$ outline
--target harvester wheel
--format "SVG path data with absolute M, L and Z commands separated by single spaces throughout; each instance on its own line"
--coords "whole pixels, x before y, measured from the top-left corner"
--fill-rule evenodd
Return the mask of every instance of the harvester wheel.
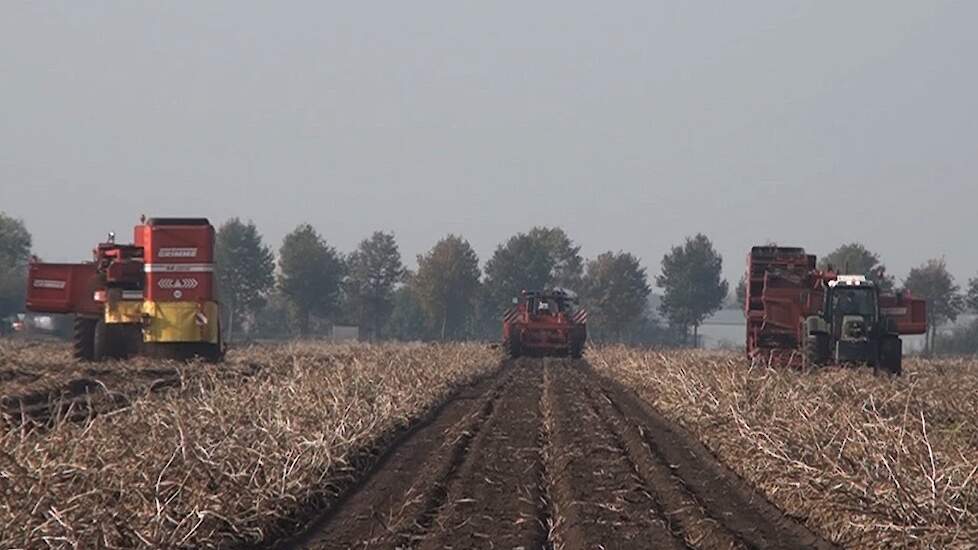
M 100 319 L 96 321 L 94 328 L 93 349 L 93 361 L 101 361 L 111 356 L 109 352 L 111 342 L 108 327 L 104 321 Z
M 86 317 L 75 316 L 73 326 L 73 357 L 78 360 L 83 361 L 94 361 L 95 329 L 98 320 Z
M 133 338 L 132 333 L 127 325 L 115 324 L 107 324 L 101 319 L 96 322 L 94 331 L 93 360 L 100 361 L 111 358 L 120 359 L 128 357 L 132 346 L 130 342 Z
M 504 348 L 510 358 L 516 358 L 520 357 L 521 353 L 520 336 L 518 332 L 512 332 L 504 342 Z
M 805 365 L 808 369 L 823 365 L 828 359 L 828 335 L 823 333 L 810 333 L 804 340 L 803 349 Z
M 902 341 L 897 337 L 885 337 L 880 341 L 879 367 L 891 374 L 898 376 L 902 375 Z
M 200 357 L 207 363 L 220 363 L 224 357 L 224 350 L 221 344 L 206 344 L 203 351 L 200 353 Z
M 579 359 L 583 356 L 584 346 L 584 340 L 575 339 L 571 341 L 570 348 L 570 354 L 571 358 L 575 359 Z

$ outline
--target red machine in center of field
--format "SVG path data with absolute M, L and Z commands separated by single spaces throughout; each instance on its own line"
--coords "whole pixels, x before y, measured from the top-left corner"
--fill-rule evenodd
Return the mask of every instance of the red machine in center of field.
M 523 291 L 519 297 L 514 299 L 515 307 L 505 312 L 503 320 L 503 344 L 508 354 L 514 358 L 522 355 L 543 356 L 567 356 L 581 358 L 587 338 L 587 312 L 582 309 L 576 309 L 576 296 L 567 291 L 558 289 L 546 291 Z

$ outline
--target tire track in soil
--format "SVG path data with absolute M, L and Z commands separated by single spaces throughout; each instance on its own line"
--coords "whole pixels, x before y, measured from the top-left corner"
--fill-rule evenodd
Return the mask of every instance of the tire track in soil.
M 661 456 L 655 455 L 644 439 L 645 430 L 628 419 L 615 404 L 611 397 L 598 386 L 596 378 L 587 371 L 576 369 L 571 376 L 575 388 L 601 420 L 601 424 L 625 452 L 645 487 L 653 496 L 673 535 L 684 540 L 688 546 L 696 548 L 715 548 L 719 549 L 746 548 L 747 544 L 734 533 L 726 529 L 720 521 L 710 516 L 707 512 L 687 489 L 682 480 L 673 473 L 671 465 L 661 460 Z
M 396 448 L 359 487 L 333 511 L 314 524 L 309 532 L 281 546 L 289 548 L 334 549 L 363 548 L 407 548 L 416 546 L 430 528 L 447 498 L 452 485 L 476 438 L 494 416 L 499 400 L 513 383 L 516 370 L 504 367 L 501 376 L 490 378 L 463 392 L 445 405 L 429 425 L 423 427 Z
M 459 482 L 454 485 L 427 539 L 419 547 L 423 549 L 461 549 L 487 547 L 510 548 L 540 548 L 545 546 L 547 538 L 547 508 L 541 485 L 542 474 L 541 440 L 542 417 L 539 406 L 543 382 L 543 369 L 537 364 L 524 360 L 517 363 L 515 379 L 497 405 L 497 416 L 481 430 L 469 453 L 468 459 L 459 471 Z
M 553 483 L 551 490 L 554 503 L 554 516 L 558 518 L 555 539 L 566 550 L 590 548 L 686 548 L 682 537 L 674 534 L 661 508 L 615 434 L 606 430 L 601 418 L 581 390 L 579 363 L 570 361 L 551 361 L 545 367 L 545 408 L 552 416 L 553 427 L 550 460 L 547 467 Z
M 649 405 L 619 383 L 601 376 L 585 363 L 582 368 L 581 382 L 592 403 L 596 404 L 610 429 L 620 434 L 639 467 L 641 474 L 656 490 L 675 526 L 684 532 L 688 543 L 699 548 L 810 548 L 823 549 L 838 548 L 780 511 L 719 462 L 699 441 L 662 416 Z
M 595 548 L 833 548 L 751 490 L 741 479 L 721 465 L 697 440 L 674 425 L 620 383 L 603 377 L 582 360 L 524 359 L 509 362 L 496 374 L 459 393 L 392 447 L 360 484 L 296 539 L 280 544 L 279 548 L 520 548 L 575 549 Z

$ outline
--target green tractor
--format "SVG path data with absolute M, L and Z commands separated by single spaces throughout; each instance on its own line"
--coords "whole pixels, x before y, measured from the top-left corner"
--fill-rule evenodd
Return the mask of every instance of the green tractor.
M 861 363 L 897 375 L 902 373 L 902 344 L 900 328 L 895 317 L 887 317 L 885 308 L 881 308 L 881 296 L 879 287 L 862 276 L 840 275 L 835 280 L 829 281 L 824 296 L 824 304 L 820 312 L 805 319 L 802 346 L 806 362 L 810 365 Z

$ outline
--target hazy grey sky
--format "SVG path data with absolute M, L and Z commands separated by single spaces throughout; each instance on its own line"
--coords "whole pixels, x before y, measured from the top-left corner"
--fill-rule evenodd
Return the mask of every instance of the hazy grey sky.
M 607 249 L 633 251 L 655 273 L 666 249 L 690 233 L 705 232 L 725 255 L 728 277 L 737 280 L 749 245 L 772 240 L 822 253 L 845 241 L 858 240 L 879 251 L 896 276 L 930 257 L 944 255 L 960 283 L 978 272 L 974 219 L 978 200 L 978 2 L 889 1 L 833 2 L 453 2 L 5 2 L 0 13 L 0 210 L 25 220 L 44 259 L 81 260 L 108 229 L 127 236 L 140 214 L 252 218 L 275 249 L 298 222 L 310 222 L 337 248 L 347 251 L 376 228 L 395 231 L 408 263 L 449 231 L 464 235 L 485 261 L 500 241 L 534 225 L 562 225 L 591 257 Z

